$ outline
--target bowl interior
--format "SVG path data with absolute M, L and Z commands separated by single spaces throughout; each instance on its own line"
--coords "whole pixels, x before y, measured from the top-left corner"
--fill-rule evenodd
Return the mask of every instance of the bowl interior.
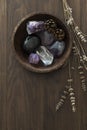
M 32 71 L 37 72 L 42 72 L 40 73 L 48 72 L 52 71 L 61 67 L 67 59 L 68 58 L 71 51 L 71 45 L 72 47 L 70 40 L 70 36 L 68 31 L 66 27 L 63 22 L 54 16 L 47 14 L 35 14 L 31 15 L 30 17 L 30 15 L 22 19 L 16 27 L 14 32 L 13 39 L 13 45 L 17 58 L 22 65 L 26 68 Z M 54 60 L 54 63 L 51 65 L 46 67 L 43 65 L 35 65 L 29 64 L 27 55 L 24 55 L 24 53 L 22 49 L 22 45 L 24 41 L 28 35 L 26 29 L 26 24 L 27 22 L 32 20 L 39 21 L 44 21 L 49 19 L 53 19 L 57 24 L 57 26 L 65 31 L 65 40 L 64 38 L 65 44 L 65 48 L 64 52 L 62 56 Z

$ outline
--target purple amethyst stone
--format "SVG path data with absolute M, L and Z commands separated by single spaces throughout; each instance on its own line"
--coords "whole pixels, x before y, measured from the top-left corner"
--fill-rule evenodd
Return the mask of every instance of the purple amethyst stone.
M 56 41 L 53 45 L 49 47 L 49 49 L 54 56 L 54 57 L 58 57 L 62 55 L 64 51 L 65 47 L 65 42 L 63 40 L 62 42 Z
M 27 30 L 27 31 L 29 35 L 40 31 L 44 30 L 44 21 L 29 21 L 27 24 L 27 28 L 26 26 Z
M 29 58 L 29 63 L 34 64 L 38 64 L 40 60 L 40 56 L 39 58 L 38 54 L 32 53 L 30 54 L 28 60 Z

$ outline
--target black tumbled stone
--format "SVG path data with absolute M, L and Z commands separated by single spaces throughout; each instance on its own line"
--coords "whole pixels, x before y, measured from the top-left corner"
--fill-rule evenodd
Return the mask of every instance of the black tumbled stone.
M 39 37 L 35 35 L 32 35 L 28 36 L 24 42 L 23 47 L 24 51 L 29 54 L 30 53 L 34 51 L 34 50 L 40 46 L 41 42 L 41 41 Z

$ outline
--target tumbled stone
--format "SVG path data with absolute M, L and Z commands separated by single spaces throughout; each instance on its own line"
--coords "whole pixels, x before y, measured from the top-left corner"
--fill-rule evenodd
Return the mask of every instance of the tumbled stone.
M 44 30 L 44 21 L 29 21 L 27 24 L 27 28 L 26 28 L 29 35 L 40 31 Z
M 44 46 L 50 45 L 54 42 L 55 38 L 53 34 L 48 32 L 49 31 L 43 31 L 39 33 L 38 34 L 41 39 L 41 44 Z
M 41 46 L 37 49 L 36 53 L 40 56 L 40 60 L 44 63 L 45 66 L 51 65 L 53 63 L 53 59 L 54 59 L 53 55 L 46 47 L 42 46 Z
M 58 57 L 62 55 L 64 51 L 65 47 L 65 42 L 63 40 L 62 42 L 56 41 L 53 45 L 49 47 L 49 49 L 54 56 L 54 57 Z
M 28 60 L 29 58 L 29 63 L 34 64 L 38 64 L 40 60 L 40 59 L 39 55 L 35 53 L 32 53 L 30 54 Z
M 32 36 L 28 36 L 24 42 L 23 47 L 24 51 L 29 54 L 29 53 L 33 52 L 36 48 L 40 46 L 41 42 L 40 38 L 34 35 L 30 35 Z

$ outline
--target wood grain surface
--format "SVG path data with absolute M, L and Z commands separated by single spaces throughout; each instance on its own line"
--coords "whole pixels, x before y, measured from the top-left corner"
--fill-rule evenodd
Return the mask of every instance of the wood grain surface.
M 55 111 L 55 107 L 57 102 L 59 98 L 59 95 L 61 90 L 65 85 L 68 73 L 67 70 L 68 70 L 67 66 L 64 68 L 55 72 L 54 72 L 47 74 L 38 74 L 30 72 L 24 69 L 17 61 L 13 53 L 11 40 L 14 27 L 15 27 L 18 22 L 22 18 L 26 15 L 33 12 L 47 12 L 60 18 L 64 21 L 62 8 L 62 4 L 61 0 L 0 0 L 0 130 L 87 130 L 87 94 L 83 93 L 80 86 L 80 82 L 77 70 L 75 70 L 74 75 L 75 82 L 74 85 L 76 96 L 77 109 L 76 113 L 72 113 L 69 100 L 67 100 L 65 104 L 61 110 L 57 112 Z M 81 28 L 83 32 L 87 33 L 87 0 L 76 0 L 70 1 L 68 0 L 68 1 L 70 5 L 73 9 L 73 15 L 76 21 Z M 87 77 L 87 72 L 86 75 Z

